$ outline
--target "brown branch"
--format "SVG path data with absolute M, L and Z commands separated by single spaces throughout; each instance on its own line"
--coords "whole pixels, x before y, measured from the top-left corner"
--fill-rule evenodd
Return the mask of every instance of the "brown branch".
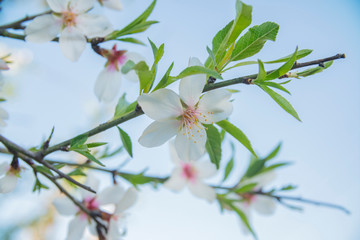
M 86 132 L 81 133 L 89 137 L 97 134 L 120 124 L 143 114 L 142 108 L 136 108 L 135 110 L 127 114 L 122 117 L 109 121 L 98 126 Z M 203 92 L 205 92 L 219 88 L 225 87 L 230 85 L 241 84 L 250 84 L 252 79 L 256 79 L 257 74 L 253 74 L 247 76 L 231 79 L 216 83 L 207 83 L 204 88 Z M 317 65 L 324 62 L 338 59 L 346 57 L 344 54 L 337 54 L 335 56 L 308 62 L 294 64 L 293 69 L 304 67 L 306 66 Z M 50 147 L 44 152 L 44 156 L 68 146 L 71 142 L 72 138 Z M 267 72 L 269 73 L 273 71 Z
M 76 185 L 86 190 L 95 193 L 97 192 L 95 191 L 89 187 L 79 182 L 65 174 L 47 162 L 42 159 L 43 158 L 33 152 L 30 151 L 23 148 L 11 141 L 1 135 L 0 136 L 0 142 L 1 142 L 7 147 L 9 152 L 14 154 L 17 153 L 19 157 L 23 159 L 25 157 L 32 159 L 37 162 L 43 165 L 49 169 L 55 172 L 60 176 L 71 182 Z

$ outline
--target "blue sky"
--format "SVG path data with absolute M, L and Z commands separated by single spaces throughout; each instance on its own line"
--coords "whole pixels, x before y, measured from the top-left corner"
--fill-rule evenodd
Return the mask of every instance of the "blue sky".
M 234 95 L 234 112 L 230 120 L 244 131 L 260 154 L 265 155 L 279 143 L 283 141 L 283 147 L 278 159 L 294 162 L 293 166 L 279 170 L 274 186 L 279 186 L 291 183 L 300 187 L 291 195 L 340 204 L 351 210 L 351 216 L 335 210 L 306 205 L 302 214 L 279 206 L 275 214 L 269 218 L 254 214 L 252 222 L 260 239 L 358 239 L 360 235 L 358 227 L 360 220 L 360 173 L 360 134 L 359 130 L 360 116 L 360 78 L 358 73 L 360 54 L 359 2 L 334 0 L 274 1 L 259 0 L 245 2 L 253 6 L 253 26 L 269 20 L 281 25 L 276 42 L 268 42 L 262 52 L 251 59 L 271 60 L 292 53 L 296 47 L 314 49 L 313 53 L 303 61 L 331 56 L 340 53 L 346 53 L 347 59 L 335 61 L 332 67 L 322 73 L 306 78 L 292 81 L 287 87 L 293 95 L 287 97 L 299 114 L 302 124 L 286 113 L 261 91 L 252 86 L 235 86 L 241 92 Z M 3 131 L 4 135 L 24 146 L 30 147 L 41 142 L 55 125 L 54 142 L 58 142 L 82 132 L 94 125 L 111 118 L 113 103 L 108 106 L 98 104 L 93 92 L 93 86 L 97 75 L 105 62 L 88 48 L 77 63 L 72 63 L 63 57 L 58 46 L 54 43 L 42 44 L 26 44 L 14 40 L 0 39 L 4 43 L 15 48 L 29 48 L 33 53 L 33 63 L 18 76 L 9 78 L 16 87 L 14 94 L 4 106 L 10 113 L 8 125 Z M 165 240 L 170 239 L 252 239 L 242 234 L 236 216 L 231 213 L 220 214 L 217 204 L 209 204 L 194 197 L 186 191 L 178 194 L 165 190 L 154 190 L 145 186 L 138 204 L 132 210 L 128 222 L 128 240 L 147 239 Z M 211 44 L 212 37 L 233 18 L 235 1 L 191 1 L 159 0 L 151 18 L 161 22 L 139 37 L 146 42 L 147 36 L 157 44 L 165 43 L 165 54 L 159 69 L 160 76 L 171 62 L 175 60 L 174 73 L 181 71 L 186 65 L 190 56 L 197 56 L 203 61 L 207 58 L 206 46 Z M 148 166 L 150 174 L 167 175 L 173 167 L 168 156 L 168 146 L 150 149 L 143 148 L 136 142 L 143 130 L 151 121 L 144 116 L 122 126 L 133 137 L 135 157 L 125 168 L 138 172 Z M 139 14 L 150 1 L 124 0 L 124 10 L 120 13 L 108 10 L 97 10 L 107 15 L 115 26 L 124 26 L 134 15 Z M 249 154 L 241 145 L 237 145 L 236 173 L 241 174 L 248 162 Z M 22 181 L 14 196 L 17 203 L 26 204 L 20 197 L 23 191 L 32 199 L 40 199 L 37 195 L 30 194 L 31 182 Z M 5 223 L 16 206 L 8 202 L 9 196 L 0 199 L 4 209 L 8 208 L 0 218 L 0 223 Z M 237 70 L 224 74 L 224 80 L 256 72 L 256 66 Z M 122 89 L 134 100 L 137 92 L 137 85 L 124 80 Z M 130 50 L 140 52 L 151 62 L 152 54 L 149 48 L 128 45 L 122 45 Z M 14 13 L 3 16 L 2 21 L 9 20 L 24 15 L 27 8 L 17 8 Z M 109 130 L 106 137 L 116 145 L 119 140 L 116 130 Z M 95 121 L 89 119 L 89 112 L 98 112 L 100 108 L 100 117 Z M 41 207 L 28 204 L 30 209 L 24 212 L 24 216 Z M 235 174 L 230 179 L 229 185 L 237 180 Z M 224 160 L 230 154 L 225 151 Z M 177 90 L 176 84 L 170 88 Z M 64 224 L 60 231 L 67 228 Z

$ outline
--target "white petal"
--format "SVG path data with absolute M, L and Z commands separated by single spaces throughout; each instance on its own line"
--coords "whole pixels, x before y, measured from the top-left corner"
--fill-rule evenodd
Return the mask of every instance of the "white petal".
M 176 151 L 175 144 L 174 140 L 171 140 L 169 143 L 170 156 L 173 163 L 177 166 L 181 166 L 182 161 L 183 162 L 179 157 Z
M 88 186 L 94 190 L 95 191 L 97 191 L 100 183 L 98 179 L 95 177 L 93 173 L 88 173 L 87 176 L 87 178 L 84 184 L 87 186 Z M 90 197 L 94 197 L 95 195 L 95 194 L 86 190 L 82 188 L 79 188 L 79 191 L 81 195 L 82 199 L 88 198 Z
M 113 100 L 119 92 L 121 84 L 121 73 L 115 70 L 106 68 L 101 71 L 101 72 L 98 77 L 95 84 L 94 91 L 99 101 L 109 102 Z
M 107 237 L 106 239 L 109 240 L 121 240 L 122 235 L 121 234 L 119 230 L 119 226 L 120 227 L 118 223 L 119 223 L 120 219 L 114 220 L 115 219 L 110 219 L 108 230 Z
M 175 147 L 178 155 L 181 160 L 186 161 L 193 161 L 197 160 L 205 153 L 206 133 L 206 132 L 203 126 L 202 128 L 192 128 L 188 132 L 186 128 L 182 128 L 182 129 L 177 135 L 175 139 Z
M 112 9 L 118 10 L 122 10 L 122 4 L 120 0 L 103 0 L 102 3 L 104 6 Z
M 0 164 L 0 176 L 6 174 L 6 172 L 10 169 L 10 165 L 8 163 L 4 162 Z
M 64 11 L 68 8 L 67 7 L 69 0 L 47 0 L 47 2 L 50 8 L 55 12 L 59 13 Z
M 82 239 L 83 234 L 88 221 L 84 216 L 80 214 L 81 215 L 76 216 L 73 220 L 70 221 L 68 229 L 68 234 L 66 240 L 77 240 Z
M 9 119 L 9 115 L 7 111 L 5 111 L 1 106 L 0 108 L 0 119 L 5 120 Z
M 116 206 L 115 214 L 121 213 L 125 211 L 127 209 L 134 205 L 137 199 L 138 195 L 137 190 L 134 188 L 129 188 L 123 196 Z
M 86 12 L 92 8 L 95 2 L 95 0 L 70 0 L 70 9 L 77 13 L 82 13 Z
M 209 201 L 209 202 L 213 202 L 216 198 L 216 194 L 215 190 L 207 185 L 200 181 L 196 181 L 195 183 L 188 183 L 189 190 L 196 196 L 200 198 L 203 198 Z
M 60 197 L 55 199 L 54 198 L 53 204 L 57 210 L 61 215 L 75 215 L 78 210 L 79 210 L 78 208 L 69 198 L 65 197 Z
M 106 188 L 98 194 L 97 199 L 99 203 L 99 205 L 114 204 L 118 203 L 123 197 L 124 195 L 124 188 L 117 184 Z
M 217 89 L 205 93 L 201 98 L 198 105 L 198 109 L 202 114 L 199 120 L 203 123 L 208 123 L 206 124 L 217 122 L 225 119 L 231 115 L 233 108 L 232 103 L 227 100 L 231 97 L 231 93 L 229 91 L 222 89 Z
M 165 121 L 161 121 L 163 122 L 155 121 L 148 126 L 138 140 L 141 145 L 145 147 L 154 147 L 159 146 L 161 145 L 174 136 L 175 136 L 178 131 L 179 123 L 177 120 L 169 120 Z
M 154 120 L 162 120 L 170 118 L 175 118 L 181 115 L 183 111 L 182 110 L 182 106 L 179 97 L 176 93 L 171 90 L 167 89 L 161 89 L 149 94 L 143 94 L 139 96 L 137 101 L 146 115 Z
M 2 59 L 0 59 L 0 70 L 8 70 L 9 68 L 6 62 Z
M 252 204 L 255 210 L 261 214 L 266 215 L 270 215 L 274 213 L 276 208 L 276 204 L 273 198 L 267 196 L 257 195 L 256 198 Z
M 62 51 L 62 52 L 65 56 L 66 57 L 72 61 L 77 61 L 84 50 L 86 46 L 86 39 L 83 33 L 76 28 L 72 27 L 66 27 L 61 33 L 59 41 L 60 47 Z
M 47 14 L 35 18 L 34 20 L 29 23 L 25 29 L 26 41 L 37 43 L 47 42 L 53 40 L 58 34 L 60 30 L 61 26 L 61 22 L 55 19 L 53 15 L 51 14 Z
M 80 15 L 76 18 L 77 24 L 76 26 L 81 30 L 81 32 L 89 38 L 100 37 L 105 37 L 105 36 L 113 31 L 111 23 L 110 23 L 106 17 L 99 15 L 81 14 L 83 15 Z
M 186 179 L 180 174 L 182 174 L 182 170 L 181 167 L 176 167 L 173 171 L 170 177 L 167 181 L 164 182 L 163 186 L 174 191 L 179 191 L 183 189 L 186 184 Z
M 13 174 L 9 173 L 11 174 L 8 174 L 2 178 L 0 180 L 0 193 L 6 193 L 10 192 L 14 190 L 16 186 L 18 177 Z
M 215 165 L 210 162 L 205 162 L 201 161 L 203 162 L 194 162 L 194 166 L 196 169 L 198 173 L 198 178 L 202 179 L 205 178 L 209 178 L 215 175 L 217 170 L 216 169 Z
M 191 106 L 195 106 L 199 100 L 206 82 L 206 74 L 196 74 L 198 75 L 193 75 L 183 78 L 180 82 L 179 90 L 179 94 L 181 98 L 187 105 Z M 189 66 L 198 66 L 198 65 L 202 66 L 202 65 L 199 59 L 195 58 L 190 58 L 189 62 Z

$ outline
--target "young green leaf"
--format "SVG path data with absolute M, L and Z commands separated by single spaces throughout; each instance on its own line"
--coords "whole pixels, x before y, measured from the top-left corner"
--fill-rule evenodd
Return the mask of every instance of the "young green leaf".
M 219 168 L 221 159 L 221 137 L 219 132 L 216 127 L 215 127 L 212 125 L 206 125 L 206 129 L 207 139 L 205 146 L 210 158 L 211 162 L 215 164 L 217 169 Z
M 41 190 L 42 189 L 49 189 L 49 187 L 41 183 L 38 179 L 37 177 L 36 180 L 32 191 L 34 191 L 32 192 L 38 191 L 39 194 Z
M 297 120 L 301 122 L 301 121 L 297 113 L 291 104 L 283 97 L 279 94 L 274 91 L 268 87 L 263 85 L 258 85 L 259 87 L 267 93 L 268 93 L 271 98 L 273 98 L 273 100 L 287 112 L 297 119 Z
M 70 145 L 71 148 L 75 148 L 81 146 L 87 141 L 88 137 L 88 135 L 86 134 L 82 134 L 77 136 L 71 140 Z
M 128 134 L 119 127 L 117 127 L 119 131 L 121 139 L 122 142 L 124 147 L 130 156 L 131 157 L 133 157 L 132 148 L 132 143 L 130 138 Z
M 143 93 L 147 93 L 149 91 L 150 87 L 151 86 L 154 79 L 154 75 L 153 75 L 152 71 L 150 71 L 148 66 L 143 60 L 135 65 L 134 69 L 136 72 L 139 78 L 140 82 L 140 93 L 145 92 Z
M 287 166 L 291 164 L 290 162 L 281 162 L 283 163 L 278 163 L 268 166 L 266 166 L 266 167 L 262 169 L 260 173 L 262 173 L 270 171 L 276 169 L 280 167 Z
M 207 46 L 206 49 L 209 54 L 209 56 L 211 59 L 214 66 L 216 66 L 216 62 L 214 54 L 211 49 Z
M 303 58 L 310 54 L 313 50 L 309 49 L 302 49 L 298 51 L 296 55 L 296 60 Z M 293 54 L 289 54 L 291 55 L 288 55 L 284 57 L 280 58 L 276 60 L 269 61 L 263 62 L 269 64 L 275 63 L 286 62 L 293 56 Z
M 77 150 L 75 149 L 74 151 L 84 156 L 91 161 L 95 162 L 96 163 L 101 166 L 105 167 L 105 165 L 103 164 L 98 160 L 87 150 Z
M 256 161 L 250 165 L 245 174 L 245 176 L 246 178 L 250 178 L 258 174 L 264 167 L 266 161 L 264 160 L 260 160 L 260 159 Z
M 108 144 L 105 142 L 93 142 L 95 143 L 91 143 L 84 145 L 88 148 L 92 148 L 102 146 Z
M 231 158 L 228 162 L 225 168 L 224 177 L 222 181 L 225 182 L 223 181 L 227 181 L 226 180 L 232 171 L 233 170 L 234 162 L 234 157 L 231 157 Z
M 257 78 L 256 77 L 255 81 L 264 81 L 266 77 L 266 75 L 267 75 L 265 70 L 264 65 L 260 59 L 258 61 L 259 68 L 259 72 Z
M 215 71 L 202 66 L 190 66 L 183 70 L 178 76 L 172 78 L 175 79 L 181 79 L 187 76 L 199 74 L 206 74 L 210 76 L 214 77 L 217 79 L 223 79 L 221 75 L 217 72 Z
M 76 169 L 69 173 L 68 176 L 86 176 L 86 175 L 83 171 L 82 172 L 80 168 L 76 168 Z
M 35 166 L 35 170 L 39 172 L 45 173 L 51 176 L 53 176 L 53 173 L 46 167 L 38 165 L 39 166 Z
M 251 191 L 256 187 L 258 183 L 254 182 L 256 183 L 250 183 L 243 186 L 235 190 L 236 193 L 245 193 Z
M 117 118 L 125 114 L 128 106 L 129 106 L 129 104 L 126 99 L 126 93 L 124 93 L 119 99 L 117 104 L 115 108 L 114 118 Z
M 232 54 L 230 61 L 236 61 L 244 59 L 252 56 L 259 52 L 263 47 L 267 40 L 275 41 L 279 28 L 278 24 L 271 22 L 265 22 L 265 23 L 253 27 L 249 29 L 247 33 L 239 39 L 235 46 L 235 48 Z
M 275 149 L 267 156 L 265 158 L 266 161 L 268 161 L 276 157 L 279 152 L 281 148 L 281 143 L 279 143 Z
M 268 81 L 264 81 L 262 82 L 257 82 L 258 85 L 263 85 L 271 87 L 276 88 L 289 94 L 290 95 L 292 94 L 284 87 L 280 84 L 275 82 Z
M 250 225 L 249 221 L 248 221 L 247 217 L 244 212 L 240 210 L 240 209 L 236 207 L 231 203 L 229 203 L 230 208 L 233 209 L 240 218 L 244 224 L 252 234 L 255 239 L 257 239 L 257 237 L 254 231 Z
M 146 44 L 139 40 L 135 38 L 128 37 L 126 38 L 117 38 L 116 40 L 120 41 L 125 42 L 136 44 L 145 46 Z
M 171 63 L 173 64 L 171 64 L 162 78 L 155 88 L 152 90 L 154 91 L 167 86 L 173 82 L 169 81 L 169 76 L 172 69 L 174 65 L 174 62 Z
M 290 69 L 291 70 L 295 63 L 298 49 L 298 47 L 297 47 L 294 53 L 288 61 L 279 68 L 276 70 L 267 75 L 266 80 L 272 80 L 278 78 L 283 75 L 287 73 Z
M 326 69 L 332 65 L 333 61 L 329 61 L 329 62 L 324 63 L 324 67 L 320 67 L 320 66 L 313 68 L 308 69 L 304 71 L 297 73 L 298 76 L 305 77 L 321 72 L 325 69 Z
M 215 123 L 231 135 L 236 139 L 243 145 L 255 156 L 257 156 L 251 145 L 251 144 L 249 140 L 243 132 L 238 128 L 232 124 L 228 121 L 226 120 L 225 120 Z

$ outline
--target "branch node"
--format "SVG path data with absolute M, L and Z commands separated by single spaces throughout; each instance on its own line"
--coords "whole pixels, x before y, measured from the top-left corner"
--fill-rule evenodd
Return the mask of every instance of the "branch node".
M 138 112 L 142 111 L 142 109 L 140 105 L 138 103 L 135 108 L 135 111 Z
M 215 83 L 216 80 L 217 79 L 211 76 L 208 78 L 208 79 L 207 83 L 210 84 Z

